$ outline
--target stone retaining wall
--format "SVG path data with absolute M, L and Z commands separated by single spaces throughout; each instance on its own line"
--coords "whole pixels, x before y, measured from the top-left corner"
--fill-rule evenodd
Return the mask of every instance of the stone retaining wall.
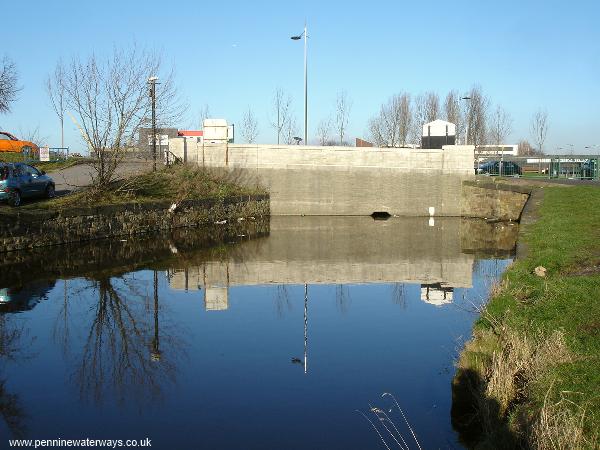
M 0 211 L 0 252 L 91 240 L 123 235 L 129 235 L 183 227 L 194 227 L 223 220 L 236 220 L 242 217 L 260 217 L 270 215 L 269 195 L 256 195 L 222 199 L 188 200 L 181 202 L 174 208 L 172 203 L 163 201 L 62 209 L 58 210 L 19 210 L 9 209 Z
M 465 217 L 489 219 L 500 221 L 519 221 L 523 210 L 528 200 L 531 193 L 531 188 L 523 186 L 516 186 L 500 183 L 496 183 L 488 181 L 477 180 L 463 182 L 461 204 L 461 216 Z

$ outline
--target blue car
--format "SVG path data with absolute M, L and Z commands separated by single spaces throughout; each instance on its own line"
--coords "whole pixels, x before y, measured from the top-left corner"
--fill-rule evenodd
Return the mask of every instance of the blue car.
M 55 182 L 44 171 L 23 163 L 0 163 L 0 200 L 6 201 L 12 206 L 19 206 L 24 198 L 42 197 L 47 198 L 51 198 L 55 196 Z

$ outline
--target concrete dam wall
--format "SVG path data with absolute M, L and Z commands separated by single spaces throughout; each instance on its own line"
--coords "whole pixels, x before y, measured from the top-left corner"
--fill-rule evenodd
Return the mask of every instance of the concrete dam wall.
M 405 149 L 269 145 L 201 144 L 191 143 L 183 139 L 173 139 L 170 143 L 170 152 L 183 160 L 220 171 L 226 171 L 233 180 L 247 184 L 260 184 L 270 192 L 272 215 L 370 215 L 375 212 L 384 212 L 399 216 L 429 216 L 432 210 L 435 216 L 461 216 L 462 181 L 474 179 L 474 146 L 447 146 L 442 149 Z

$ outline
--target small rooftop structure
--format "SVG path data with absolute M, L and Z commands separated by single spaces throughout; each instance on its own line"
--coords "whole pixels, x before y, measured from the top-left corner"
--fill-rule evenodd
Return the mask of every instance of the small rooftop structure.
M 456 145 L 456 124 L 438 119 L 423 125 L 422 132 L 421 147 L 425 149 L 440 149 L 445 145 Z
M 233 124 L 229 125 L 225 119 L 205 119 L 203 123 L 203 136 L 205 143 L 211 143 L 215 144 L 224 143 L 234 143 L 234 128 Z

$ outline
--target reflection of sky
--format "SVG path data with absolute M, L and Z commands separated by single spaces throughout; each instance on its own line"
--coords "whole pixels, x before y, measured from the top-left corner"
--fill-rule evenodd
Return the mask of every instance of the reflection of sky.
M 366 421 L 353 410 L 367 408 L 369 403 L 386 404 L 378 397 L 385 391 L 394 393 L 414 426 L 424 448 L 445 447 L 456 441 L 450 423 L 451 380 L 457 348 L 470 333 L 474 306 L 481 304 L 491 283 L 509 262 L 486 260 L 474 264 L 473 288 L 454 288 L 452 304 L 437 306 L 422 302 L 420 284 L 308 285 L 308 374 L 290 359 L 304 357 L 304 285 L 236 286 L 229 288 L 227 310 L 207 311 L 203 300 L 204 290 L 172 290 L 163 272 L 159 273 L 159 328 L 161 361 L 152 361 L 150 355 L 154 329 L 153 271 L 139 271 L 111 281 L 124 303 L 112 311 L 102 339 L 103 379 L 96 379 L 101 372 L 87 371 L 84 383 L 77 376 L 90 360 L 85 348 L 98 315 L 99 288 L 92 281 L 77 279 L 66 282 L 58 281 L 45 302 L 38 303 L 34 309 L 19 314 L 34 339 L 27 358 L 5 364 L 3 373 L 10 391 L 17 394 L 27 414 L 30 437 L 152 438 L 154 448 L 189 448 L 191 439 L 198 448 L 250 448 L 264 446 L 272 448 L 376 448 L 378 439 Z M 132 367 L 123 367 L 106 357 L 112 337 L 117 347 L 124 343 L 118 339 L 120 319 L 125 322 Z M 123 377 L 115 377 L 114 367 L 120 367 Z M 6 436 L 5 423 L 0 423 L 0 435 Z M 91 395 L 90 386 L 99 389 L 100 395 Z M 144 374 L 143 380 L 133 377 L 131 373 Z

